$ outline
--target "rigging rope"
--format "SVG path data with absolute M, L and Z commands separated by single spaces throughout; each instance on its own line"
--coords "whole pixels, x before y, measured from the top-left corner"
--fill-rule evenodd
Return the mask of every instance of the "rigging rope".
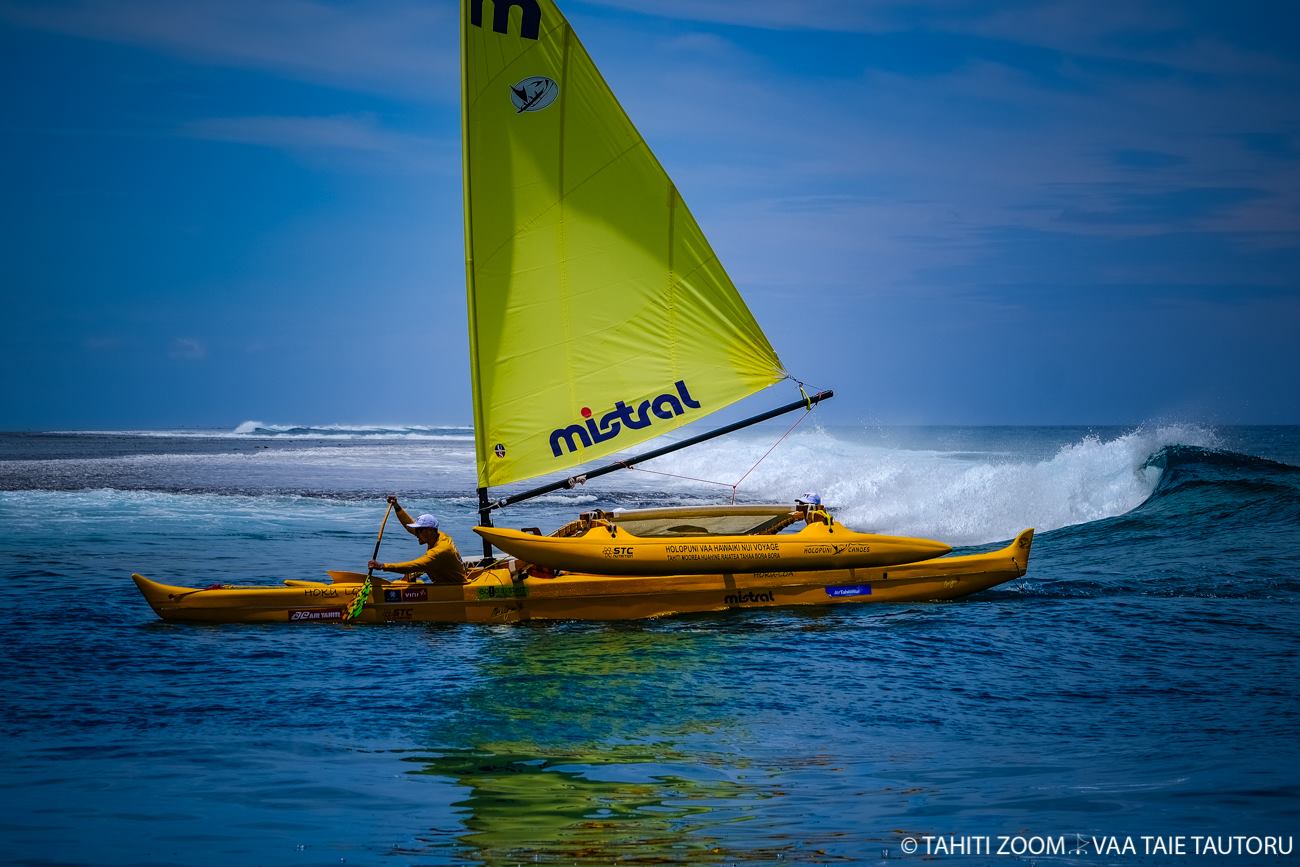
M 794 430 L 800 424 L 810 415 L 814 407 L 810 400 L 804 412 L 736 482 L 732 483 L 700 478 L 658 470 L 644 469 L 638 466 L 619 462 L 624 468 L 637 471 L 731 488 L 731 498 L 734 506 L 736 500 L 737 490 L 741 484 Z M 809 397 L 804 390 L 803 383 L 798 383 L 801 392 L 807 401 Z
M 759 464 L 769 456 L 775 449 L 807 416 L 811 414 L 811 405 L 781 436 L 750 468 L 733 486 L 733 502 L 735 489 L 757 468 Z

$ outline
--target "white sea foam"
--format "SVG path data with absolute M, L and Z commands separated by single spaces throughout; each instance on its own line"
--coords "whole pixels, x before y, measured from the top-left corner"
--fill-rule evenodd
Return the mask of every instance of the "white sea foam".
M 1153 491 L 1161 471 L 1144 465 L 1151 455 L 1168 445 L 1216 446 L 1218 437 L 1208 428 L 1188 425 L 1167 425 L 1141 428 L 1107 440 L 1091 435 L 1060 447 L 1049 459 L 1026 460 L 1001 452 L 995 454 L 878 447 L 819 430 L 796 433 L 756 468 L 740 487 L 741 496 L 786 503 L 808 490 L 817 490 L 843 523 L 856 529 L 892 534 L 929 536 L 960 545 L 976 544 L 1010 538 L 1026 526 L 1045 531 L 1122 514 L 1141 504 Z M 655 469 L 731 482 L 740 477 L 768 446 L 755 440 L 723 446 L 711 443 L 647 465 Z M 671 486 L 705 488 L 694 483 L 658 477 Z
M 249 419 L 224 435 L 252 438 L 300 439 L 319 438 L 360 439 L 410 439 L 444 441 L 472 440 L 474 430 L 469 427 L 450 425 L 439 426 L 391 424 L 360 425 L 338 424 L 311 425 L 271 424 Z
M 186 439 L 262 439 L 285 440 L 326 439 L 341 440 L 419 440 L 455 442 L 473 441 L 473 428 L 454 425 L 435 426 L 425 425 L 346 425 L 342 424 L 310 425 L 270 424 L 250 419 L 232 429 L 83 430 L 49 431 L 53 434 L 76 436 L 103 436 Z
M 326 521 L 342 529 L 350 528 L 359 515 L 375 512 L 374 502 L 333 500 L 291 495 L 261 496 L 237 496 L 210 494 L 171 493 L 141 490 L 86 489 L 71 491 L 0 491 L 0 513 L 13 531 L 60 527 L 59 532 L 89 532 L 124 531 L 136 525 L 150 534 L 177 527 L 190 527 L 189 535 L 198 536 L 217 528 L 255 526 L 263 527 L 294 526 L 309 521 L 316 525 Z

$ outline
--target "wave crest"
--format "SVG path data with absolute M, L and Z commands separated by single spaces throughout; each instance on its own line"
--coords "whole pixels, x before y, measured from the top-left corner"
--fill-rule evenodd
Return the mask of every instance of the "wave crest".
M 807 490 L 817 490 L 843 523 L 862 531 L 938 538 L 956 545 L 973 545 L 1011 538 L 1030 525 L 1042 532 L 1124 514 L 1141 505 L 1155 492 L 1163 471 L 1149 460 L 1169 445 L 1216 447 L 1219 438 L 1211 429 L 1193 425 L 1162 425 L 1136 429 L 1107 440 L 1093 434 L 1064 445 L 1046 459 L 1024 460 L 1012 449 L 1000 452 L 915 449 L 866 445 L 820 430 L 798 433 L 754 470 L 739 492 L 747 498 L 785 503 Z M 703 449 L 704 454 L 655 463 L 654 467 L 688 475 L 724 479 L 741 475 L 755 456 L 734 446 Z
M 343 424 L 309 425 L 271 424 L 250 419 L 240 424 L 226 435 L 241 437 L 288 438 L 375 439 L 431 439 L 436 440 L 472 438 L 472 428 L 460 426 L 392 425 L 351 425 Z

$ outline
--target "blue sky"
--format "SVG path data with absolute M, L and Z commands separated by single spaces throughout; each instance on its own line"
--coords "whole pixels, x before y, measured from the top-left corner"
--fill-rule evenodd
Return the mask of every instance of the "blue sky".
M 1300 50 L 1300 16 L 1286 3 L 862 2 L 858 0 L 571 0 L 563 10 L 684 195 L 789 370 L 838 394 L 821 416 L 828 423 L 1300 423 Z M 7 357 L 0 379 L 0 429 L 229 425 L 253 418 L 272 423 L 466 423 L 470 417 L 463 285 L 456 4 L 450 0 L 386 0 L 362 4 L 236 0 L 0 0 L 0 67 L 3 71 L 0 221 Z

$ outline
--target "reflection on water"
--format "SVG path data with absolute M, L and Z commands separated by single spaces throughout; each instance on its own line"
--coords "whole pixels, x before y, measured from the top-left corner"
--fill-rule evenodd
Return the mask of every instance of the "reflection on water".
M 434 751 L 406 759 L 419 767 L 410 773 L 442 777 L 463 788 L 466 795 L 455 804 L 463 817 L 454 848 L 459 857 L 488 864 L 518 860 L 654 863 L 688 860 L 700 862 L 789 859 L 793 853 L 791 841 L 767 836 L 755 826 L 755 804 L 782 796 L 774 770 L 754 766 L 747 757 L 717 750 L 718 742 L 742 742 L 749 737 L 737 719 L 720 713 L 727 703 L 705 673 L 728 667 L 726 635 L 664 631 L 633 623 L 626 626 L 527 627 L 510 629 L 479 662 L 480 681 L 465 693 L 462 709 L 428 732 Z
M 697 861 L 750 859 L 767 860 L 778 857 L 779 847 L 739 850 L 720 833 L 727 824 L 749 822 L 749 803 L 778 795 L 773 787 L 757 787 L 730 778 L 726 762 L 684 752 L 667 742 L 562 751 L 522 742 L 497 742 L 470 749 L 453 749 L 419 760 L 423 767 L 418 772 L 448 777 L 467 789 L 467 796 L 456 805 L 464 811 L 464 832 L 457 838 L 462 857 L 491 863 L 511 859 L 609 862 L 615 860 L 646 863 L 687 859 Z

